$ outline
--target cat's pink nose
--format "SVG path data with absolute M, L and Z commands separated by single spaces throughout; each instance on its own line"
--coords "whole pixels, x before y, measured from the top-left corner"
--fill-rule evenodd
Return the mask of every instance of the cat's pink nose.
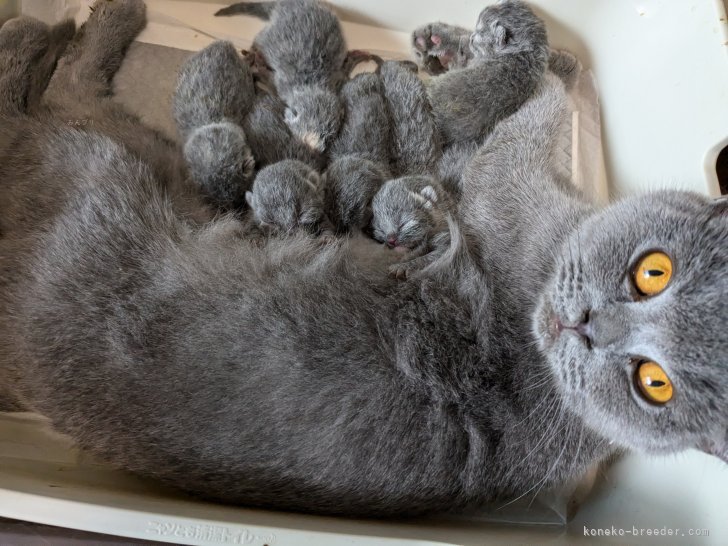
M 393 248 L 397 246 L 398 241 L 396 235 L 389 234 L 386 239 L 386 243 L 388 247 Z

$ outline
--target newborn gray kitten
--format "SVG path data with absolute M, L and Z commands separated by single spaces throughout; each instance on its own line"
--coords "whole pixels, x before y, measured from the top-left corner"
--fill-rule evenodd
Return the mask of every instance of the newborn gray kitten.
M 374 73 L 364 73 L 358 75 L 343 85 L 340 94 L 344 105 L 345 113 L 344 121 L 340 131 L 330 148 L 330 157 L 334 159 L 349 155 L 354 155 L 377 163 L 386 169 L 389 165 L 390 157 L 390 118 L 384 94 L 384 88 L 381 77 Z
M 372 215 L 372 200 L 374 196 L 388 177 L 388 173 L 379 164 L 359 156 L 345 156 L 331 161 L 323 177 L 323 184 L 326 212 L 333 224 L 338 234 L 363 229 L 369 225 Z
M 438 75 L 450 70 L 465 67 L 473 57 L 469 42 L 472 31 L 461 27 L 439 22 L 435 22 L 418 27 L 412 34 L 412 49 L 420 67 L 431 75 Z
M 230 42 L 217 41 L 192 56 L 181 67 L 173 101 L 174 116 L 184 145 L 184 153 L 193 178 L 214 204 L 220 208 L 235 209 L 242 205 L 245 192 L 251 185 L 254 173 L 255 163 L 241 124 L 251 109 L 255 98 L 255 87 L 249 65 L 242 60 Z
M 257 224 L 266 231 L 283 234 L 289 234 L 299 229 L 316 235 L 328 224 L 324 211 L 323 198 L 319 189 L 320 181 L 318 173 L 302 162 L 288 159 L 269 166 L 260 171 L 256 177 L 251 191 L 246 192 L 245 197 Z
M 258 170 L 285 159 L 294 159 L 304 162 L 316 170 L 324 169 L 325 157 L 319 152 L 306 145 L 299 139 L 294 137 L 285 121 L 285 115 L 286 107 L 279 97 L 265 89 L 263 86 L 259 86 L 254 104 L 251 111 L 244 120 L 243 128 Z
M 101 91 L 128 44 L 118 34 L 139 25 L 139 1 L 115 0 L 94 11 L 71 56 L 60 62 L 57 83 L 73 83 L 74 115 L 95 115 L 92 129 L 67 126 L 65 110 L 0 118 L 0 390 L 20 407 L 42 413 L 84 451 L 115 466 L 210 499 L 261 507 L 350 516 L 397 516 L 465 509 L 498 499 L 528 496 L 571 480 L 617 448 L 669 453 L 695 446 L 727 459 L 728 401 L 726 370 L 728 263 L 728 209 L 694 193 L 666 192 L 630 199 L 597 211 L 581 200 L 577 191 L 553 175 L 553 148 L 567 112 L 564 85 L 550 74 L 524 107 L 498 125 L 463 176 L 462 226 L 451 222 L 451 244 L 437 264 L 404 283 L 383 276 L 384 264 L 360 258 L 347 242 L 324 247 L 304 235 L 273 240 L 260 249 L 236 235 L 243 224 L 227 215 L 199 225 L 189 221 L 187 202 L 178 195 L 186 172 L 168 168 L 175 150 L 113 104 Z M 633 289 L 656 278 L 635 275 L 644 254 L 660 248 L 676 265 L 662 292 L 646 297 Z M 658 382 L 635 389 L 635 357 L 659 362 L 674 384 L 673 399 L 659 405 L 646 402 L 650 389 L 665 389 Z M 571 322 L 587 306 L 590 321 Z
M 508 0 L 487 7 L 481 13 L 470 43 L 474 57 L 464 69 L 448 72 L 429 81 L 427 90 L 434 117 L 445 147 L 458 142 L 481 139 L 490 132 L 496 123 L 515 112 L 534 91 L 543 76 L 549 56 L 545 26 L 526 4 L 518 0 Z
M 417 75 L 415 70 L 411 70 L 405 63 L 394 61 L 386 61 L 379 70 L 384 87 L 384 93 L 391 122 L 390 134 L 391 152 L 390 169 L 395 176 L 414 175 L 425 175 L 433 172 L 442 152 L 438 132 L 424 85 Z
M 374 239 L 385 244 L 396 252 L 402 253 L 407 260 L 392 267 L 391 272 L 398 277 L 405 277 L 408 271 L 420 268 L 431 261 L 450 244 L 449 231 L 446 215 L 451 210 L 451 205 L 445 192 L 434 178 L 427 176 L 409 176 L 387 181 L 373 198 L 372 207 L 371 233 Z
M 252 46 L 259 51 L 272 70 L 275 88 L 287 105 L 285 120 L 294 135 L 316 151 L 323 152 L 337 133 L 341 124 L 342 110 L 336 92 L 343 80 L 343 69 L 347 55 L 347 50 L 339 22 L 333 12 L 321 2 L 314 0 L 279 0 L 275 2 L 251 2 L 234 4 L 218 11 L 215 15 L 247 14 L 270 21 L 256 37 Z

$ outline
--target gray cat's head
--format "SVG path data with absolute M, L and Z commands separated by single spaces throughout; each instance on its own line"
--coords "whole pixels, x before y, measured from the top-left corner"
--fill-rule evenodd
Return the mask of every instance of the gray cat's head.
M 341 126 L 343 115 L 343 108 L 337 95 L 328 89 L 316 86 L 304 86 L 295 88 L 286 98 L 287 107 L 284 115 L 286 123 L 294 136 L 302 141 L 312 149 L 318 152 L 323 152 L 331 141 L 338 133 Z
M 655 453 L 667 453 L 695 447 L 728 460 L 728 204 L 685 192 L 661 192 L 621 202 L 586 220 L 567 242 L 556 259 L 556 269 L 534 315 L 533 330 L 567 404 L 595 430 L 624 447 Z
M 436 206 L 439 198 L 436 181 L 426 176 L 408 176 L 386 182 L 372 199 L 372 220 L 370 228 L 374 239 L 398 251 L 405 251 L 416 247 L 426 241 L 438 224 L 437 210 Z
M 547 38 L 545 26 L 542 20 L 535 15 L 527 4 L 519 0 L 505 0 L 484 9 L 479 15 L 475 30 L 470 38 L 470 48 L 475 58 L 487 58 L 503 54 L 535 50 L 543 50 L 544 59 L 548 54 Z
M 319 174 L 306 164 L 296 160 L 283 160 L 261 170 L 255 178 L 252 191 L 246 192 L 246 200 L 253 212 L 256 220 L 260 226 L 277 233 L 288 233 L 296 229 L 303 229 L 311 233 L 317 232 L 324 217 L 324 208 L 322 196 L 319 190 Z

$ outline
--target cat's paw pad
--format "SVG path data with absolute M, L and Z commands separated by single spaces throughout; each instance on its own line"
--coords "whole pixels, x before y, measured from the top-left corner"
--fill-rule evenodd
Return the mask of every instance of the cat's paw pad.
M 462 56 L 461 45 L 462 29 L 457 28 L 443 23 L 432 23 L 418 28 L 412 33 L 412 40 L 413 50 L 418 61 L 426 71 L 433 75 L 442 73 L 450 68 L 452 64 Z

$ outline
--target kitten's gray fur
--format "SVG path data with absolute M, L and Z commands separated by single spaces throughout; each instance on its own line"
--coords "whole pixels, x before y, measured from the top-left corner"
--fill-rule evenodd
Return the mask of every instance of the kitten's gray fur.
M 447 71 L 465 67 L 473 57 L 469 42 L 472 31 L 461 27 L 439 22 L 435 22 L 418 27 L 412 34 L 412 50 L 421 68 L 431 75 L 438 75 Z
M 690 193 L 660 193 L 621 202 L 600 212 L 583 203 L 575 190 L 552 175 L 551 156 L 566 110 L 563 83 L 548 75 L 542 87 L 519 111 L 498 125 L 463 176 L 462 232 L 453 221 L 451 249 L 420 276 L 402 283 L 383 275 L 381 264 L 361 261 L 347 242 L 323 247 L 305 236 L 274 240 L 259 249 L 236 235 L 240 222 L 228 216 L 198 227 L 188 221 L 177 192 L 185 173 L 160 167 L 173 156 L 160 140 L 150 147 L 150 131 L 92 92 L 77 108 L 108 116 L 86 131 L 70 128 L 53 116 L 3 117 L 0 132 L 0 383 L 25 407 L 39 411 L 87 451 L 118 466 L 210 498 L 252 505 L 330 514 L 391 516 L 456 509 L 501 497 L 529 494 L 574 478 L 616 445 L 669 453 L 695 444 L 725 456 L 728 406 L 726 372 L 727 208 Z M 574 335 L 566 335 L 541 353 L 542 331 L 531 326 L 549 300 L 567 309 L 588 304 L 606 326 L 618 305 L 634 320 L 631 332 L 589 352 Z M 674 405 L 649 409 L 636 400 L 619 366 L 637 339 L 668 366 L 678 389 Z M 629 259 L 648 244 L 674 251 L 677 265 L 673 288 L 647 302 L 626 303 L 620 290 Z M 128 42 L 86 32 L 79 47 L 123 51 Z M 577 402 L 572 385 L 593 365 L 604 378 L 580 389 L 584 402 Z M 114 0 L 115 28 L 131 20 L 122 10 L 140 2 Z M 125 141 L 133 128 L 146 147 Z M 99 24 L 98 8 L 86 25 Z
M 286 159 L 295 159 L 306 163 L 316 170 L 322 169 L 325 164 L 325 158 L 321 153 L 310 148 L 299 139 L 294 137 L 285 121 L 285 113 L 286 107 L 281 99 L 261 86 L 257 90 L 256 100 L 251 111 L 243 123 L 243 128 L 258 169 L 262 168 Z
M 480 143 L 472 141 L 467 141 L 451 145 L 445 150 L 437 165 L 437 176 L 442 186 L 454 201 L 458 201 L 460 197 L 462 188 L 462 177 L 465 170 L 470 161 L 480 147 Z
M 374 196 L 388 177 L 388 173 L 379 164 L 359 156 L 351 155 L 332 160 L 324 174 L 323 183 L 326 211 L 337 232 L 342 233 L 363 229 L 369 225 L 372 215 L 372 200 Z
M 394 176 L 415 175 L 425 175 L 433 172 L 442 152 L 438 132 L 425 88 L 415 71 L 410 70 L 404 62 L 386 61 L 379 69 L 384 88 L 384 93 L 391 121 L 390 135 L 391 149 L 391 171 Z
M 514 113 L 535 90 L 545 71 L 549 55 L 545 26 L 533 13 L 527 5 L 519 0 L 508 0 L 488 7 L 480 13 L 476 29 L 471 38 L 471 47 L 474 57 L 463 70 L 450 71 L 429 81 L 427 89 L 434 116 L 445 148 L 454 143 L 470 140 L 478 141 L 490 132 L 497 121 Z
M 391 272 L 398 277 L 405 277 L 409 271 L 421 268 L 447 249 L 450 243 L 448 223 L 446 217 L 452 210 L 452 206 L 445 192 L 440 185 L 432 176 L 409 176 L 387 181 L 372 199 L 372 213 L 371 230 L 373 238 L 398 252 L 402 252 L 406 261 L 392 267 Z
M 319 189 L 320 181 L 318 173 L 300 161 L 288 159 L 269 166 L 260 171 L 256 177 L 251 191 L 246 192 L 245 197 L 257 223 L 262 227 L 281 234 L 290 234 L 300 229 L 313 234 L 319 233 L 326 224 L 323 196 Z
M 235 4 L 217 11 L 216 15 L 247 14 L 269 20 L 269 24 L 256 36 L 253 46 L 260 52 L 272 70 L 275 88 L 287 105 L 286 120 L 294 135 L 318 152 L 322 152 L 337 133 L 341 124 L 342 110 L 336 93 L 345 76 L 343 69 L 347 56 L 347 48 L 339 22 L 334 13 L 324 4 L 316 0 L 279 0 L 275 2 L 256 2 Z
M 344 122 L 340 131 L 330 149 L 330 157 L 334 159 L 349 155 L 355 155 L 377 163 L 386 169 L 389 165 L 390 157 L 390 117 L 384 95 L 384 88 L 381 77 L 374 73 L 364 73 L 358 75 L 346 83 L 342 88 L 340 94 L 345 110 Z
M 252 185 L 255 163 L 244 132 L 240 126 L 252 108 L 255 98 L 255 87 L 249 65 L 242 60 L 230 42 L 217 41 L 192 56 L 181 66 L 173 102 L 174 115 L 184 146 L 184 154 L 193 177 L 213 203 L 221 208 L 234 209 L 242 205 L 244 194 Z

